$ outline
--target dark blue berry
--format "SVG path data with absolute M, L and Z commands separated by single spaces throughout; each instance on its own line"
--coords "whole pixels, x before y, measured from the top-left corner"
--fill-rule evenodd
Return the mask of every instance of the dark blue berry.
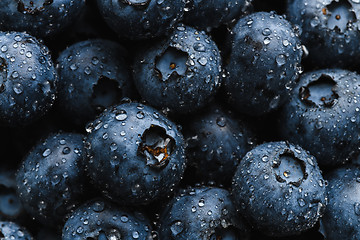
M 24 219 L 25 211 L 19 198 L 17 195 L 16 190 L 15 171 L 5 168 L 1 165 L 0 174 L 0 219 L 15 221 Z
M 63 29 L 68 26 L 74 21 L 81 11 L 85 4 L 85 0 L 15 0 L 2 0 L 0 4 L 0 30 L 14 31 L 18 31 L 20 32 L 25 31 L 32 35 L 41 38 L 50 36 L 60 32 Z
M 295 86 L 295 81 L 299 73 L 302 54 L 303 53 L 300 42 L 295 31 L 290 23 L 282 17 L 273 13 L 258 12 L 240 19 L 233 29 L 233 40 L 231 45 L 232 49 L 227 67 L 228 75 L 224 82 L 225 90 L 229 96 L 229 100 L 236 110 L 250 115 L 259 116 L 278 108 L 287 101 L 288 101 L 291 89 Z
M 188 144 L 187 149 L 187 157 L 189 160 L 189 164 L 188 168 L 196 169 L 195 176 L 200 178 L 200 181 L 214 181 L 217 183 L 229 183 L 241 159 L 250 149 L 254 143 L 254 135 L 247 125 L 242 120 L 237 120 L 232 112 L 228 111 L 226 112 L 217 106 L 213 106 L 203 113 L 198 115 L 190 121 L 184 127 L 185 136 Z
M 359 167 L 353 166 L 348 166 L 334 170 L 325 176 L 328 181 L 326 188 L 328 196 L 328 204 L 325 210 L 323 218 L 320 220 L 321 224 L 321 231 L 327 240 L 333 240 L 341 238 L 344 239 L 355 240 L 359 238 L 360 231 L 360 222 L 359 218 L 360 214 L 360 203 L 359 199 L 360 189 L 360 171 Z
M 360 33 L 358 23 L 360 19 L 360 2 L 351 0 L 341 0 L 343 1 L 333 0 L 326 1 L 318 0 L 288 0 L 287 15 L 292 23 L 299 25 L 302 30 L 301 37 L 301 41 L 309 49 L 309 55 L 308 59 L 312 66 L 323 67 L 344 67 L 353 65 L 354 59 L 359 58 L 360 54 L 360 41 L 359 43 Z
M 359 151 L 359 138 L 357 133 L 360 126 L 360 107 L 357 103 L 360 96 L 360 77 L 357 73 L 336 69 L 326 69 L 306 73 L 301 76 L 298 84 L 293 90 L 290 102 L 284 106 L 279 122 L 279 130 L 283 138 L 300 145 L 316 157 L 320 166 L 333 166 L 338 165 L 347 161 L 356 155 Z
M 151 225 L 149 220 L 144 215 L 137 211 L 133 211 L 129 209 L 125 209 L 107 201 L 99 200 L 93 200 L 86 203 L 79 207 L 69 218 L 65 224 L 62 234 L 62 240 L 112 240 L 129 239 L 150 240 L 152 239 L 151 232 Z
M 127 63 L 125 59 L 126 53 L 125 49 L 115 42 L 101 39 L 95 39 L 76 43 L 62 52 L 57 60 L 58 64 L 57 66 L 59 74 L 58 93 L 58 108 L 73 122 L 79 125 L 93 119 L 106 108 L 119 102 L 124 97 L 132 97 L 134 89 Z
M 97 2 L 101 13 L 107 23 L 120 37 L 137 40 L 146 39 L 162 36 L 168 33 L 178 21 L 180 21 L 183 14 L 183 10 L 185 6 L 185 2 L 181 0 L 120 0 L 116 1 L 110 0 L 98 0 Z
M 96 187 L 103 192 L 104 195 L 119 203 L 129 205 L 137 205 L 148 204 L 161 196 L 171 192 L 179 182 L 183 174 L 185 166 L 184 139 L 177 126 L 156 110 L 150 107 L 135 103 L 125 103 L 107 110 L 96 119 L 88 125 L 87 147 L 90 157 L 87 168 L 90 175 Z
M 220 85 L 221 79 L 221 58 L 217 46 L 206 33 L 183 25 L 179 25 L 169 38 L 152 46 L 144 51 L 139 53 L 135 60 L 134 67 L 134 78 L 136 86 L 140 94 L 149 104 L 159 108 L 168 108 L 175 113 L 186 113 L 194 111 L 202 107 L 212 99 Z
M 320 218 L 326 204 L 325 183 L 317 164 L 316 159 L 300 147 L 284 142 L 270 142 L 258 146 L 246 154 L 239 164 L 233 180 L 232 193 L 237 207 L 239 211 L 252 225 L 255 229 L 260 231 L 267 235 L 274 236 L 288 236 L 297 234 L 312 228 Z
M 38 142 L 32 150 L 28 153 L 18 171 L 16 179 L 17 183 L 19 196 L 26 210 L 35 218 L 46 225 L 55 226 L 63 221 L 65 217 L 79 202 L 84 192 L 84 185 L 86 181 L 85 171 L 85 155 L 83 141 L 83 137 L 81 134 L 61 133 L 51 135 L 43 141 Z
M 55 99 L 57 76 L 55 68 L 50 56 L 48 48 L 33 37 L 25 33 L 9 32 L 0 32 L 0 123 L 4 125 L 27 125 L 44 115 L 46 111 L 50 109 Z
M 168 203 L 160 216 L 158 233 L 160 239 L 176 239 L 180 240 L 193 239 L 207 239 L 211 240 L 224 239 L 222 240 L 230 239 L 234 240 L 246 239 L 247 231 L 247 227 L 237 213 L 234 205 L 230 198 L 230 194 L 227 190 L 219 188 L 203 187 L 196 187 L 183 190 Z

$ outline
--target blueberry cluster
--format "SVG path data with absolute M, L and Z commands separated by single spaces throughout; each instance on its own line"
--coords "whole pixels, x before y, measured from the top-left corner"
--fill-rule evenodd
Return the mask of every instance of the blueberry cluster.
M 0 240 L 301 240 L 360 240 L 360 0 L 9 0 L 0 0 L 0 149 L 2 153 L 0 164 Z

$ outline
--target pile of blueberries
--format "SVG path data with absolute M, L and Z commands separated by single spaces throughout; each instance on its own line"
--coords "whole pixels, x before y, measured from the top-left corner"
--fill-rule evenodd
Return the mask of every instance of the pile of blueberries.
M 360 240 L 360 0 L 0 0 L 0 147 L 0 239 L 11 240 L 284 240 L 316 239 L 337 240 Z

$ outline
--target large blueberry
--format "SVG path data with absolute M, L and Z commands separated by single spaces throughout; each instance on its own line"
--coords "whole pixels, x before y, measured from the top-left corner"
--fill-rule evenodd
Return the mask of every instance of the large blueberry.
M 57 78 L 57 74 L 49 52 L 48 48 L 33 37 L 25 33 L 9 32 L 0 32 L 0 123 L 4 125 L 27 125 L 44 115 L 46 111 L 52 107 L 55 97 Z
M 321 0 L 288 0 L 287 15 L 290 21 L 295 24 L 299 25 L 302 30 L 301 37 L 302 44 L 305 44 L 309 51 L 309 55 L 308 59 L 312 66 L 323 67 L 344 67 L 353 65 L 355 59 L 360 57 L 360 44 L 359 40 L 360 36 L 359 24 L 360 16 L 360 2 L 355 0 L 329 0 L 325 1 Z
M 179 240 L 196 239 L 216 240 L 220 239 L 227 240 L 234 240 L 247 239 L 247 227 L 237 213 L 234 205 L 230 198 L 230 193 L 226 190 L 221 188 L 201 187 L 197 187 L 183 190 L 168 203 L 160 216 L 159 225 L 159 239 L 175 239 Z
M 337 69 L 325 69 L 306 73 L 301 76 L 298 84 L 293 90 L 290 102 L 285 105 L 279 120 L 279 130 L 283 138 L 300 145 L 307 150 L 317 158 L 320 166 L 331 166 L 338 165 L 347 161 L 359 153 L 359 139 L 358 130 L 360 126 L 360 107 L 358 102 L 360 97 L 360 76 L 354 72 Z
M 71 214 L 64 226 L 62 233 L 62 240 L 114 240 L 127 239 L 131 240 L 135 239 L 144 240 L 152 240 L 150 221 L 141 213 L 137 211 L 133 211 L 130 209 L 125 209 L 114 204 L 100 199 L 92 200 L 82 205 Z
M 327 189 L 328 199 L 328 203 L 322 219 L 320 220 L 321 224 L 321 231 L 327 240 L 335 240 L 340 239 L 355 240 L 359 239 L 360 229 L 360 171 L 359 167 L 353 166 L 348 166 L 334 170 L 325 176 L 328 181 Z
M 232 193 L 237 207 L 239 211 L 252 225 L 256 229 L 267 235 L 274 236 L 288 236 L 298 234 L 313 227 L 321 216 L 326 204 L 325 182 L 319 169 L 315 158 L 303 149 L 290 143 L 282 142 L 269 142 L 258 146 L 246 154 L 239 164 L 233 180 Z
M 62 222 L 67 214 L 79 203 L 84 192 L 84 185 L 86 181 L 85 168 L 85 151 L 83 143 L 83 137 L 81 134 L 60 133 L 51 135 L 43 141 L 38 142 L 25 158 L 17 173 L 16 179 L 19 197 L 27 211 L 35 218 L 46 225 L 53 226 Z
M 122 46 L 115 42 L 102 39 L 95 39 L 75 43 L 62 52 L 57 60 L 58 64 L 57 66 L 59 75 L 58 90 L 58 107 L 65 116 L 71 121 L 77 124 L 83 124 L 90 120 L 92 120 L 107 107 L 119 103 L 123 97 L 132 97 L 134 89 L 130 77 L 130 73 L 126 59 L 126 51 Z
M 137 40 L 146 39 L 162 36 L 169 32 L 177 22 L 181 20 L 186 1 L 180 0 L 116 0 L 118 1 L 110 0 L 98 0 L 97 2 L 101 13 L 107 23 L 120 37 Z
M 229 100 L 236 110 L 250 115 L 259 116 L 278 108 L 287 101 L 288 101 L 291 89 L 295 86 L 295 81 L 298 76 L 300 69 L 301 58 L 303 53 L 300 41 L 293 27 L 286 19 L 274 13 L 257 12 L 240 19 L 233 29 L 233 40 L 231 46 L 232 49 L 227 67 L 228 75 L 224 82 L 225 91 L 229 96 Z
M 152 105 L 158 108 L 168 108 L 175 113 L 186 113 L 195 111 L 208 103 L 216 92 L 220 85 L 221 79 L 221 59 L 218 48 L 211 38 L 201 31 L 182 25 L 178 25 L 176 31 L 174 31 L 170 37 L 137 54 L 134 65 L 134 80 L 137 88 L 141 96 Z
M 124 103 L 104 111 L 99 117 L 88 125 L 87 130 L 89 133 L 87 137 L 87 146 L 90 159 L 87 168 L 95 186 L 102 191 L 104 195 L 119 203 L 129 205 L 138 205 L 147 204 L 155 200 L 161 196 L 171 192 L 181 179 L 185 168 L 185 149 L 183 137 L 176 125 L 156 110 L 150 107 L 141 104 L 133 103 Z
M 248 125 L 243 121 L 237 119 L 231 111 L 224 111 L 220 106 L 212 106 L 202 113 L 193 118 L 182 128 L 187 141 L 187 148 L 188 168 L 195 169 L 196 176 L 201 181 L 213 181 L 224 184 L 230 183 L 240 159 L 249 151 L 254 143 L 254 135 Z
M 0 30 L 15 31 L 25 31 L 39 38 L 47 37 L 59 32 L 63 29 L 68 26 L 74 21 L 81 11 L 85 4 L 85 0 L 8 0 L 1 0 L 0 5 Z

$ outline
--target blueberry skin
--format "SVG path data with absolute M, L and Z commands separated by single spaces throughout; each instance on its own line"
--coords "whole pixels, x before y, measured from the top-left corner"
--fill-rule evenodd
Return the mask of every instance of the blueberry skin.
M 253 227 L 267 235 L 280 237 L 298 234 L 313 227 L 321 216 L 326 203 L 325 183 L 317 164 L 316 159 L 300 147 L 286 142 L 271 142 L 260 145 L 248 152 L 241 161 L 233 178 L 232 193 L 235 203 L 240 213 L 247 220 L 251 223 Z
M 230 182 L 235 172 L 237 166 L 242 158 L 251 148 L 254 143 L 254 135 L 252 131 L 244 121 L 236 119 L 232 112 L 226 111 L 218 106 L 212 106 L 202 113 L 193 118 L 188 124 L 184 126 L 183 130 L 187 143 L 186 151 L 189 167 L 196 168 L 196 176 L 200 177 L 201 181 L 213 181 L 217 183 L 225 184 Z
M 220 86 L 221 80 L 221 59 L 218 48 L 211 38 L 202 31 L 183 25 L 178 25 L 176 31 L 173 32 L 170 37 L 137 54 L 133 67 L 133 72 L 135 84 L 142 98 L 146 100 L 151 105 L 158 108 L 169 108 L 169 110 L 178 114 L 183 114 L 193 112 L 207 104 L 212 98 Z
M 98 0 L 97 2 L 100 12 L 107 23 L 121 38 L 125 38 L 133 40 L 140 40 L 149 39 L 162 36 L 168 33 L 174 26 L 178 22 L 182 19 L 183 12 L 185 5 L 185 1 L 181 0 L 169 0 L 165 1 L 161 0 L 121 0 L 117 1 L 109 0 Z
M 174 239 L 178 240 L 197 239 L 205 240 L 228 239 L 240 240 L 241 239 L 247 239 L 247 227 L 237 213 L 234 205 L 230 198 L 230 193 L 226 190 L 221 188 L 201 187 L 195 187 L 197 188 L 182 189 L 179 194 L 172 199 L 166 206 L 160 216 L 158 232 L 160 239 Z
M 228 24 L 236 20 L 243 14 L 250 10 L 252 0 L 225 0 L 227 1 L 217 0 L 208 1 L 200 0 L 193 0 L 188 3 L 187 9 L 189 10 L 184 12 L 184 18 L 183 22 L 188 25 L 192 26 L 198 29 L 207 30 L 218 27 L 222 24 Z
M 0 222 L 0 239 L 22 240 L 33 240 L 33 238 L 28 231 L 24 228 L 13 222 L 1 221 Z
M 79 42 L 70 46 L 61 53 L 57 60 L 57 67 L 59 75 L 58 92 L 58 108 L 73 122 L 79 125 L 84 125 L 87 121 L 92 120 L 107 107 L 120 102 L 123 97 L 132 97 L 134 89 L 129 68 L 125 58 L 126 52 L 122 46 L 115 42 L 103 39 L 92 39 L 85 41 Z
M 334 166 L 342 164 L 350 159 L 358 153 L 359 142 L 357 133 L 360 126 L 359 106 L 358 101 L 360 94 L 359 83 L 360 85 L 360 76 L 354 72 L 337 69 L 324 69 L 303 74 L 300 78 L 298 84 L 293 90 L 290 102 L 285 105 L 279 118 L 279 130 L 280 134 L 283 138 L 300 145 L 313 154 L 317 159 L 320 166 Z
M 90 159 L 87 167 L 89 174 L 93 181 L 95 186 L 106 196 L 114 201 L 124 205 L 140 205 L 147 204 L 168 193 L 178 184 L 182 177 L 185 167 L 185 148 L 183 136 L 177 128 L 177 126 L 156 110 L 148 106 L 135 103 L 124 103 L 105 111 L 95 120 L 88 125 L 87 130 L 89 132 L 86 145 Z
M 358 40 L 360 37 L 360 32 L 358 28 L 358 20 L 360 20 L 360 2 L 347 0 L 343 1 L 328 0 L 330 1 L 314 0 L 288 0 L 287 9 L 287 16 L 292 23 L 299 25 L 302 30 L 301 36 L 301 41 L 309 49 L 309 55 L 307 59 L 310 63 L 320 67 L 335 67 L 339 68 L 349 66 L 353 64 L 355 59 L 360 56 L 360 44 Z
M 53 105 L 55 98 L 57 79 L 57 74 L 49 52 L 48 48 L 33 37 L 25 33 L 9 32 L 0 32 L 0 124 L 10 126 L 28 125 L 44 115 Z
M 135 239 L 144 240 L 149 240 L 153 239 L 151 235 L 151 225 L 149 220 L 144 215 L 139 212 L 135 212 L 116 205 L 112 203 L 98 199 L 92 200 L 82 205 L 74 211 L 65 224 L 62 233 L 62 240 L 94 240 L 118 239 L 131 240 Z
M 249 115 L 258 116 L 268 113 L 278 108 L 287 101 L 288 101 L 291 89 L 295 86 L 295 81 L 300 70 L 300 65 L 303 52 L 300 41 L 293 27 L 287 20 L 280 16 L 273 13 L 261 12 L 257 12 L 240 19 L 233 28 L 233 40 L 231 45 L 232 51 L 230 55 L 229 62 L 226 67 L 228 75 L 224 82 L 224 86 L 230 102 L 235 110 Z
M 359 167 L 353 166 L 350 165 L 336 169 L 325 176 L 328 181 L 328 184 L 326 188 L 328 196 L 328 204 L 323 217 L 320 221 L 321 225 L 320 230 L 328 240 L 332 240 L 342 238 L 342 239 L 355 240 L 359 239 L 359 231 L 360 223 L 359 219 L 360 211 L 359 195 L 360 191 L 360 171 Z
M 36 0 L 38 1 L 20 0 L 16 1 L 12 0 L 2 0 L 0 4 L 0 30 L 5 31 L 18 31 L 20 32 L 25 31 L 32 35 L 40 38 L 49 37 L 57 33 L 75 21 L 85 4 L 85 0 Z
M 48 136 L 45 140 L 38 142 L 25 158 L 22 164 L 18 170 L 16 178 L 18 195 L 26 210 L 35 218 L 45 225 L 50 226 L 55 226 L 63 221 L 65 217 L 79 202 L 84 192 L 84 184 L 86 181 L 85 168 L 84 164 L 86 157 L 83 141 L 84 136 L 80 134 L 70 133 L 59 133 Z

